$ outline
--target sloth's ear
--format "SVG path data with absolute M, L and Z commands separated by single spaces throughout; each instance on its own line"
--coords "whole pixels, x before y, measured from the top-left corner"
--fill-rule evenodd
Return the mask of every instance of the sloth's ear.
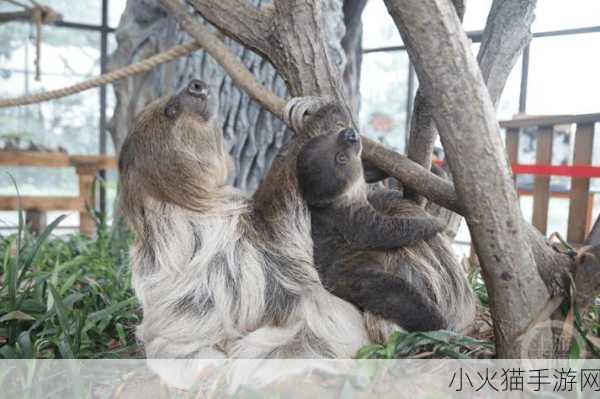
M 170 119 L 172 120 L 176 119 L 179 114 L 181 109 L 180 104 L 177 98 L 173 98 L 165 105 L 164 112 L 165 116 Z

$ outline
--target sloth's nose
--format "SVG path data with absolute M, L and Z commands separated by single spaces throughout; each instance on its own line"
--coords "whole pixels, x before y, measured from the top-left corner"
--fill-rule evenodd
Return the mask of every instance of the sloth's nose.
M 351 143 L 355 143 L 359 141 L 360 140 L 360 136 L 355 130 L 351 128 L 347 128 L 341 132 L 342 136 L 344 140 Z
M 204 82 L 200 80 L 195 79 L 191 81 L 190 81 L 187 88 L 188 93 L 193 96 L 196 97 L 200 98 L 205 99 L 208 97 L 209 93 L 209 89 L 208 85 Z

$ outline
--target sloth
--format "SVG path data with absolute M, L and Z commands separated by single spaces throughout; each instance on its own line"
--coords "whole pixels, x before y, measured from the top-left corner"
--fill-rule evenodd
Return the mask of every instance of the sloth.
M 299 192 L 296 174 L 296 159 L 307 137 L 330 133 L 339 124 L 349 125 L 348 115 L 338 106 L 323 107 L 307 119 L 306 130 L 279 153 L 261 185 L 251 198 L 228 184 L 231 161 L 223 143 L 223 134 L 216 120 L 215 98 L 206 82 L 193 80 L 174 95 L 151 102 L 136 116 L 133 128 L 124 142 L 119 155 L 120 203 L 123 214 L 135 237 L 131 254 L 133 287 L 142 307 L 143 318 L 136 332 L 148 359 L 187 359 L 191 362 L 183 371 L 180 365 L 153 367 L 171 386 L 188 388 L 194 379 L 177 380 L 179 375 L 197 372 L 200 365 L 195 359 L 254 358 L 350 358 L 363 345 L 384 340 L 397 325 L 379 316 L 364 312 L 325 289 L 314 266 L 310 211 Z M 463 324 L 470 318 L 460 268 L 446 243 L 439 233 L 435 238 L 395 250 L 384 258 L 385 270 L 400 275 L 419 292 L 430 292 L 452 328 Z M 390 202 L 380 196 L 369 200 L 381 213 L 418 216 L 422 210 L 413 204 Z
M 346 128 L 337 133 L 322 135 L 313 138 L 305 144 L 297 158 L 297 176 L 300 190 L 310 209 L 315 263 L 323 283 L 331 292 L 364 310 L 392 321 L 407 331 L 423 331 L 443 329 L 449 326 L 440 309 L 427 294 L 418 290 L 402 277 L 385 271 L 385 251 L 407 246 L 432 237 L 445 229 L 442 222 L 429 216 L 410 217 L 381 214 L 369 203 L 360 154 L 362 149 L 360 136 L 353 128 Z M 382 190 L 374 193 L 379 196 L 385 196 L 387 201 L 405 201 L 398 191 Z
M 385 277 L 394 276 L 391 280 L 381 279 L 388 284 L 395 285 L 395 289 L 399 287 L 411 287 L 405 292 L 415 293 L 408 298 L 420 298 L 416 301 L 420 303 L 434 302 L 435 308 L 425 305 L 432 313 L 427 317 L 419 321 L 418 310 L 391 304 L 389 309 L 396 309 L 396 315 L 391 319 L 386 318 L 392 310 L 386 310 L 386 316 L 382 316 L 383 312 L 372 312 L 365 308 L 363 315 L 370 341 L 376 343 L 385 343 L 394 331 L 410 323 L 431 323 L 428 328 L 434 328 L 441 326 L 448 330 L 460 332 L 468 330 L 475 317 L 475 297 L 466 278 L 466 271 L 454 255 L 449 238 L 443 233 L 438 233 L 428 239 L 424 239 L 393 249 L 373 249 L 366 251 L 357 251 L 356 258 L 352 259 L 353 265 L 365 265 L 372 268 L 375 260 L 377 265 L 375 272 L 386 272 Z M 287 168 L 287 174 L 291 174 L 290 169 L 296 174 L 298 167 L 297 161 L 304 145 L 315 137 L 325 135 L 334 135 L 342 130 L 353 127 L 353 121 L 344 107 L 334 103 L 328 103 L 307 118 L 294 152 L 290 150 L 289 159 L 285 166 L 278 166 L 279 170 Z M 366 188 L 364 181 L 358 180 L 347 193 L 365 192 L 369 203 L 379 214 L 408 219 L 428 219 L 432 216 L 416 203 L 403 197 L 400 191 Z M 372 298 L 380 295 L 384 300 L 404 298 L 409 294 L 391 294 L 382 287 L 371 282 L 379 280 L 375 278 L 369 283 L 374 290 L 365 296 L 365 300 L 377 303 Z M 372 163 L 363 161 L 364 176 L 367 183 L 374 183 L 390 176 L 378 169 Z M 262 208 L 267 208 L 267 197 L 283 196 L 276 191 L 290 191 L 284 184 L 275 189 L 266 190 L 267 195 L 256 195 Z M 266 176 L 275 180 L 265 187 L 277 187 L 273 182 L 282 179 L 284 172 Z M 325 258 L 331 247 L 318 243 L 323 239 L 315 237 L 315 246 L 321 245 Z M 440 313 L 444 321 L 440 324 L 435 320 Z M 362 276 L 369 275 L 369 271 L 362 271 Z M 349 291 L 357 287 L 349 284 Z M 310 214 L 316 215 L 313 206 Z M 339 262 L 338 267 L 343 269 L 343 265 Z M 332 267 L 325 265 L 325 269 Z
M 294 175 L 285 173 L 274 185 L 279 193 L 271 196 L 268 205 L 261 205 L 259 200 L 250 198 L 227 184 L 230 162 L 215 116 L 215 99 L 205 81 L 193 80 L 177 94 L 151 103 L 136 117 L 133 129 L 124 142 L 119 159 L 121 209 L 136 237 L 132 251 L 132 284 L 143 310 L 143 319 L 136 332 L 149 358 L 161 359 L 278 358 L 348 358 L 369 341 L 362 314 L 356 307 L 327 291 L 322 285 L 313 263 L 309 213 L 297 191 Z M 159 372 L 168 382 L 169 377 Z

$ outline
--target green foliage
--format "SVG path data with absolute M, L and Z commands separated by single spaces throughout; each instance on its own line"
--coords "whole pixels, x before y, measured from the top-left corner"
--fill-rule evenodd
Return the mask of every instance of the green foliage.
M 95 358 L 132 357 L 137 355 L 133 328 L 141 318 L 136 300 L 131 291 L 127 252 L 130 242 L 116 241 L 112 239 L 103 216 L 97 214 L 98 230 L 96 238 L 92 239 L 76 234 L 65 238 L 52 236 L 53 231 L 63 217 L 57 219 L 43 232 L 37 236 L 31 235 L 24 227 L 20 211 L 18 233 L 0 239 L 0 358 Z
M 470 285 L 479 301 L 481 305 L 485 307 L 489 307 L 489 299 L 487 289 L 481 275 L 481 269 L 478 267 L 473 269 L 473 271 L 469 274 L 468 279 Z
M 493 349 L 493 345 L 490 341 L 485 341 L 465 336 L 453 332 L 442 330 L 429 332 L 414 332 L 410 333 L 398 331 L 394 333 L 385 345 L 368 345 L 364 347 L 357 353 L 356 358 L 363 359 L 390 359 L 418 357 L 442 357 L 459 359 L 476 358 L 483 354 L 489 355 Z

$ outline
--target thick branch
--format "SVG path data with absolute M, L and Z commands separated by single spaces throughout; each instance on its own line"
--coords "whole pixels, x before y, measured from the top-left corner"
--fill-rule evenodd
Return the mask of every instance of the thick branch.
M 360 106 L 360 77 L 362 61 L 362 14 L 366 5 L 367 0 L 344 0 L 343 6 L 344 18 L 344 24 L 346 28 L 346 32 L 341 42 L 341 44 L 346 56 L 346 62 L 343 74 L 345 84 L 353 114 L 357 114 Z
M 409 158 L 426 169 L 431 167 L 433 149 L 437 136 L 437 130 L 432 115 L 431 104 L 423 94 L 420 88 L 417 91 L 414 102 L 414 108 L 411 120 L 409 136 L 407 148 L 407 154 Z M 465 7 L 464 0 L 453 0 L 453 4 L 460 21 L 464 18 Z M 406 193 L 419 203 L 425 202 L 411 190 Z
M 481 44 L 477 58 L 492 101 L 496 106 L 499 102 L 507 80 L 524 47 L 530 42 L 531 36 L 530 28 L 534 18 L 534 13 L 537 0 L 494 0 L 489 13 Z
M 536 269 L 531 249 L 526 239 L 517 197 L 500 137 L 493 104 L 486 89 L 481 72 L 472 54 L 470 45 L 454 9 L 448 0 L 386 0 L 386 4 L 399 29 L 417 73 L 425 96 L 431 101 L 434 120 L 439 128 L 459 200 L 465 206 L 467 222 L 481 262 L 484 277 L 489 291 L 499 357 L 513 358 L 523 356 L 518 340 L 527 330 L 531 322 L 537 318 L 549 299 L 548 292 Z M 536 356 L 548 354 L 548 348 L 541 336 L 532 345 L 528 354 Z
M 268 41 L 273 22 L 271 18 L 271 14 L 267 12 L 262 12 L 252 5 L 248 4 L 246 0 L 186 0 L 197 11 L 201 14 L 227 36 L 233 39 L 256 52 L 262 56 L 267 58 L 268 49 L 274 44 Z
M 581 249 L 586 253 L 580 255 L 581 259 L 581 263 L 577 262 L 574 266 L 574 270 L 576 293 L 576 302 L 583 315 L 585 314 L 590 305 L 595 301 L 600 291 L 600 243 L 593 246 Z
M 404 187 L 409 188 L 419 193 L 434 202 L 440 204 L 456 213 L 463 214 L 464 211 L 458 200 L 452 183 L 434 174 L 412 161 L 407 157 L 399 154 L 389 149 L 374 141 L 363 137 L 364 152 L 373 163 L 380 169 L 401 181 Z
M 241 88 L 249 93 L 254 93 L 253 98 L 262 106 L 277 115 L 281 117 L 280 113 L 285 105 L 284 101 L 260 84 L 239 59 L 231 53 L 223 43 L 203 25 L 195 21 L 187 12 L 183 5 L 177 0 L 161 0 L 161 2 L 166 9 L 177 18 L 183 29 L 203 47 L 205 51 L 213 57 L 218 62 L 225 67 L 232 80 Z

